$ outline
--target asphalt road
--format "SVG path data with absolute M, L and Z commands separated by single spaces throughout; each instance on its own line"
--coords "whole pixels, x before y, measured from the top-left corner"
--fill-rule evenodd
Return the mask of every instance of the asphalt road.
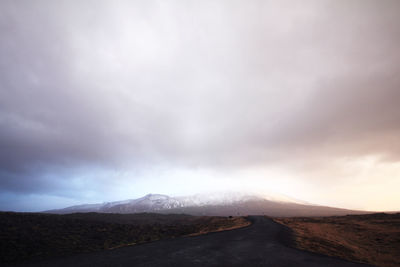
M 350 266 L 367 266 L 302 251 L 284 246 L 285 236 L 282 231 L 284 227 L 265 217 L 256 216 L 251 218 L 254 224 L 244 228 L 192 237 L 184 237 L 154 242 L 112 250 L 78 255 L 29 264 L 23 266 L 54 266 L 58 267 L 71 266 L 75 267 L 82 266 L 108 266 L 112 267 L 123 266 L 188 266 L 192 267 L 199 266 L 271 266 L 278 267 L 285 266 L 306 267 L 319 266 Z

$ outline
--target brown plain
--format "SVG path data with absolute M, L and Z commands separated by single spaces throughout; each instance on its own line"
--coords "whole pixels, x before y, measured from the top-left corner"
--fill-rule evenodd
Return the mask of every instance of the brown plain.
M 278 218 L 274 220 L 288 227 L 294 232 L 294 246 L 300 249 L 330 256 L 337 257 L 351 261 L 371 264 L 376 266 L 389 267 L 400 266 L 400 213 L 392 214 L 377 213 L 368 215 L 355 215 L 328 217 L 318 217 Z

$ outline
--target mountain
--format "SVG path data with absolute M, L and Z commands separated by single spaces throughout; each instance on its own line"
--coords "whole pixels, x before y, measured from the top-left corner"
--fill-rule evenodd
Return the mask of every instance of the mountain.
M 230 192 L 222 192 L 224 193 L 201 194 L 179 197 L 171 197 L 166 195 L 156 194 L 149 194 L 141 198 L 98 204 L 88 204 L 69 207 L 62 209 L 46 211 L 48 213 L 64 214 L 68 213 L 85 212 L 118 213 L 140 213 L 145 212 L 169 214 L 174 213 L 180 214 L 183 213 L 193 215 L 222 216 L 264 215 L 271 216 L 338 216 L 352 214 L 365 214 L 367 212 L 307 204 L 303 202 L 285 197 L 253 195 L 249 194 Z
M 91 212 L 114 213 L 132 213 L 151 212 L 155 212 L 163 210 L 167 210 L 175 208 L 183 207 L 183 203 L 175 198 L 170 197 L 166 195 L 156 194 L 149 194 L 141 198 L 111 202 L 107 202 L 99 204 L 86 204 L 68 207 L 63 209 L 59 209 L 46 211 L 48 213 L 66 214 L 70 213 L 83 212 Z

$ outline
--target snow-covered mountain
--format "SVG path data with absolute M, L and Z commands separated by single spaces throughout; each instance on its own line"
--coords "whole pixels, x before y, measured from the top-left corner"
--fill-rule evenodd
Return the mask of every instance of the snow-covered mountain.
M 238 192 L 213 192 L 215 193 L 201 194 L 197 194 L 189 196 L 177 197 L 177 199 L 185 206 L 196 206 L 217 205 L 230 205 L 251 200 L 259 200 L 264 199 L 262 196 Z
M 227 205 L 252 199 L 258 199 L 254 196 L 249 196 L 239 193 L 222 192 L 224 193 L 202 194 L 198 194 L 190 196 L 172 197 L 160 194 L 149 194 L 141 198 L 97 204 L 86 204 L 68 207 L 63 209 L 49 211 L 49 212 L 62 213 L 85 212 L 96 212 L 119 213 L 153 212 L 178 208 L 198 206 L 215 205 Z
M 106 204 L 100 208 L 100 212 L 125 213 L 153 212 L 163 210 L 167 210 L 175 208 L 179 208 L 184 206 L 182 202 L 175 198 L 166 195 L 156 194 L 149 194 L 141 198 L 132 200 L 129 200 L 124 203 L 112 202 Z
M 234 192 L 220 192 L 209 194 L 198 194 L 190 196 L 174 197 L 158 194 L 149 194 L 141 198 L 98 204 L 88 204 L 69 207 L 62 209 L 46 211 L 49 213 L 66 214 L 66 213 L 85 212 L 118 213 L 140 213 L 144 212 L 151 213 L 182 213 L 194 215 L 218 215 L 222 216 L 235 215 L 258 215 L 281 216 L 316 216 L 335 215 L 360 214 L 364 212 L 320 206 L 306 204 L 284 196 L 258 195 Z

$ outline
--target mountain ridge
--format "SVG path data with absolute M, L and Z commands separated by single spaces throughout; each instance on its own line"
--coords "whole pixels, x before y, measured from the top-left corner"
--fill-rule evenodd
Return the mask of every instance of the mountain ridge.
M 107 213 L 120 213 L 124 214 L 131 213 L 163 213 L 161 214 L 181 213 L 200 216 L 233 216 L 256 215 L 263 215 L 277 217 L 310 216 L 337 216 L 355 214 L 365 214 L 369 212 L 316 205 L 301 203 L 295 200 L 291 201 L 288 198 L 281 201 L 277 199 L 273 200 L 267 197 L 258 195 L 242 193 L 230 193 L 199 194 L 189 196 L 173 197 L 161 194 L 148 194 L 140 198 L 118 201 L 93 204 L 87 204 L 72 206 L 61 209 L 57 209 L 45 211 L 47 213 L 65 214 L 72 213 L 92 212 Z

